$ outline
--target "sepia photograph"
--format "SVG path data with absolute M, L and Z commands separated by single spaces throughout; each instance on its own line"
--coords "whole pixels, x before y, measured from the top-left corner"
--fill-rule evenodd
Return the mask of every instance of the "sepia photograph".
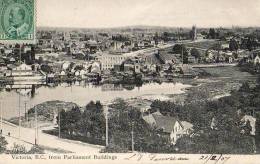
M 72 161 L 104 163 L 110 162 L 149 163 L 213 163 L 218 164 L 231 163 L 256 164 L 260 159 L 260 0 L 86 0 L 0 0 L 0 164 L 29 162 L 32 160 L 39 163 L 51 162 L 64 164 Z

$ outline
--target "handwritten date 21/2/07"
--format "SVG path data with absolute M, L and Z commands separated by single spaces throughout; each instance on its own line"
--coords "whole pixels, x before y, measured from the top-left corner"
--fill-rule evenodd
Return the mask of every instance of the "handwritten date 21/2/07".
M 231 157 L 222 155 L 223 154 L 217 155 L 211 154 L 213 155 L 201 155 L 199 159 L 199 160 L 203 160 L 204 162 L 203 164 L 211 163 L 218 164 L 223 164 L 227 162 Z

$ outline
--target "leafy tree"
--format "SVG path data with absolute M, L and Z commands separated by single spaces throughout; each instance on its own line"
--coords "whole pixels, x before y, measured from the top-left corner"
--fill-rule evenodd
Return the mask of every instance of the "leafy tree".
M 61 131 L 62 131 L 69 134 L 69 135 L 73 135 L 74 132 L 76 132 L 78 127 L 77 123 L 81 118 L 81 113 L 78 107 L 75 107 L 73 108 L 69 111 L 62 110 L 59 112 L 60 116 L 61 117 L 57 116 L 57 123 L 61 122 L 60 123 Z M 61 119 L 59 122 L 59 118 Z
M 183 56 L 183 63 L 186 64 L 188 63 L 188 51 L 185 45 L 181 44 L 176 44 L 174 45 L 172 51 L 173 49 L 173 53 L 178 54 L 184 55 Z
M 251 51 L 257 47 L 258 45 L 256 39 L 254 35 L 250 35 L 248 36 L 244 39 L 242 40 L 241 47 L 245 49 L 249 49 L 247 50 Z
M 237 51 L 239 47 L 239 46 L 238 42 L 234 39 L 231 39 L 229 43 L 229 50 L 232 51 Z
M 158 111 L 164 115 L 175 116 L 177 115 L 179 110 L 179 106 L 175 105 L 174 103 L 169 101 L 164 101 L 156 100 L 152 102 L 150 112 L 151 110 L 151 113 Z
M 193 56 L 197 59 L 200 59 L 201 55 L 201 53 L 197 50 L 199 49 L 193 48 L 192 47 L 190 54 L 191 52 L 191 56 Z
M 251 121 L 247 120 L 245 126 L 243 127 L 244 131 L 245 136 L 246 135 L 250 135 L 250 134 L 252 130 L 252 126 L 251 128 L 250 122 Z
M 0 49 L 0 53 L 3 54 L 4 54 L 5 50 L 4 49 Z
M 69 111 L 61 110 L 60 113 L 60 122 L 61 130 L 62 134 L 66 134 L 64 136 L 71 137 L 69 138 L 74 138 L 76 137 L 84 141 L 87 139 L 91 139 L 93 142 L 101 144 L 102 137 L 105 135 L 105 119 L 103 111 L 103 106 L 98 100 L 95 104 L 95 102 L 91 101 L 90 103 L 86 105 L 86 107 L 82 113 L 78 107 L 71 108 L 73 109 Z M 57 115 L 57 121 L 59 124 L 59 118 Z
M 4 153 L 6 150 L 6 145 L 8 144 L 4 137 L 0 136 L 0 153 Z
M 178 138 L 176 145 L 175 145 L 178 150 L 178 153 L 189 153 L 196 152 L 195 148 L 196 144 L 193 139 L 187 136 L 183 137 L 182 136 L 179 140 Z
M 216 43 L 211 47 L 213 50 L 220 51 L 221 49 L 221 43 L 219 42 L 217 43 Z
M 85 109 L 82 115 L 82 117 L 79 123 L 81 128 L 80 127 L 80 131 L 84 133 L 87 137 L 89 135 L 94 138 L 101 139 L 105 134 L 105 117 L 102 109 L 104 108 L 98 100 L 95 104 L 92 100 L 89 104 L 87 104 Z
M 27 151 L 24 145 L 20 145 L 15 143 L 14 144 L 10 151 L 10 154 L 27 154 Z
M 84 68 L 82 65 L 79 65 L 75 66 L 74 70 L 76 71 L 81 70 L 85 69 Z
M 216 39 L 216 33 L 214 28 L 210 28 L 209 31 L 209 38 L 212 39 Z
M 52 68 L 48 65 L 47 64 L 43 64 L 42 66 L 41 64 L 41 69 L 43 72 L 50 73 L 52 72 Z
M 56 120 L 57 118 L 57 124 L 61 123 L 60 124 L 60 127 L 62 132 L 66 132 L 67 133 L 69 129 L 68 127 L 67 114 L 65 111 L 66 110 L 61 110 L 60 112 L 59 110 L 59 115 L 61 116 L 57 116 Z M 60 122 L 59 120 L 60 117 Z
M 79 128 L 77 123 L 79 119 L 80 121 L 81 117 L 81 112 L 79 108 L 77 107 L 72 108 L 70 111 L 67 112 L 67 118 L 66 116 L 67 122 L 67 123 L 69 135 L 71 135 L 79 129 L 76 128 Z
M 256 115 L 255 130 L 256 128 L 255 133 L 255 139 L 257 147 L 258 151 L 257 149 L 258 153 L 260 149 L 260 115 L 258 112 Z
M 43 64 L 44 60 L 43 61 L 43 57 L 39 57 L 38 62 L 38 64 Z
M 243 92 L 247 92 L 250 91 L 250 87 L 248 82 L 244 82 L 240 88 L 239 91 Z
M 38 146 L 35 146 L 35 145 L 26 153 L 31 154 L 44 154 L 44 149 Z

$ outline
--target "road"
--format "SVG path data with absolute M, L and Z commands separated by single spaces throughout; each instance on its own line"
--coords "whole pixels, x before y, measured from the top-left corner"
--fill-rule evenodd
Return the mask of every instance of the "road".
M 193 68 L 205 68 L 220 67 L 232 66 L 236 66 L 239 64 L 237 63 L 214 63 L 210 64 L 191 64 L 189 65 Z
M 188 43 L 203 42 L 207 40 L 198 40 L 194 41 L 186 40 L 182 40 L 184 41 L 179 41 L 171 43 L 169 43 L 156 46 L 158 47 L 153 47 L 139 50 L 137 51 L 126 53 L 122 54 L 126 57 L 135 57 L 139 55 L 143 55 L 145 53 L 153 53 L 157 51 L 158 50 L 166 49 L 172 47 L 176 44 L 186 44 Z
M 46 134 L 39 130 L 38 135 L 38 143 L 40 146 L 47 147 L 51 149 L 57 149 L 62 150 L 66 152 L 79 153 L 97 153 L 104 147 L 102 146 L 89 144 L 78 141 L 74 141 L 65 139 L 61 139 L 55 136 L 50 135 Z M 20 142 L 18 138 L 19 136 L 19 130 L 18 126 L 15 125 L 5 121 L 3 121 L 3 134 L 6 138 L 9 143 L 9 145 L 13 146 L 13 143 L 19 143 L 23 144 L 27 147 L 34 144 L 35 142 L 35 129 L 25 128 L 21 127 L 20 130 L 20 137 L 21 141 Z M 10 138 L 8 135 L 9 131 L 10 133 Z

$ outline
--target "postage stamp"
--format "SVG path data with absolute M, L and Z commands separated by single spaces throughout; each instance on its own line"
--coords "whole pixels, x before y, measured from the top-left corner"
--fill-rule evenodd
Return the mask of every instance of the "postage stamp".
M 0 0 L 0 42 L 21 43 L 31 43 L 35 41 L 35 26 L 36 22 L 35 15 L 36 17 L 35 10 L 35 0 Z

